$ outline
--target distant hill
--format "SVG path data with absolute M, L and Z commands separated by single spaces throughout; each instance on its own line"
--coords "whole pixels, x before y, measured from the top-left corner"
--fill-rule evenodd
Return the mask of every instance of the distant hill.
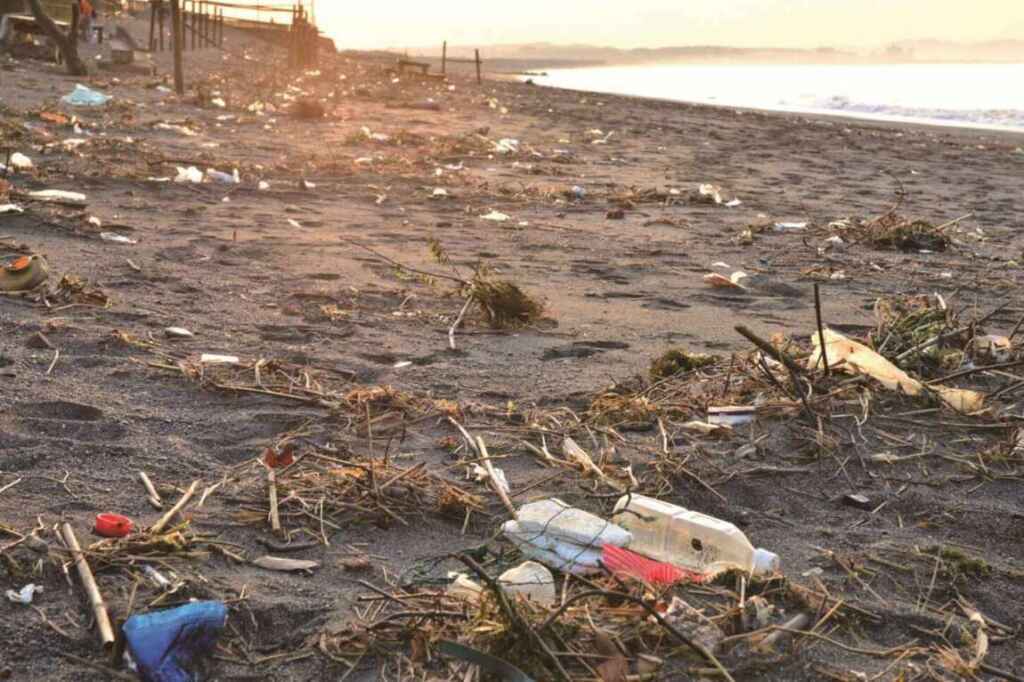
M 1024 62 L 1024 40 L 1004 40 L 975 43 L 961 43 L 938 40 L 899 41 L 896 46 L 908 53 L 909 57 L 915 60 L 926 60 L 973 61 Z
M 479 46 L 485 58 L 539 64 L 626 64 L 692 62 L 719 62 L 843 63 L 856 62 L 904 61 L 1024 61 L 1024 41 L 1006 40 L 972 44 L 964 44 L 933 40 L 919 40 L 902 42 L 872 50 L 825 47 L 814 49 L 776 48 L 738 48 L 712 45 L 625 49 L 595 45 L 538 43 Z M 440 46 L 404 49 L 410 54 L 432 57 L 440 56 Z M 449 46 L 449 57 L 471 57 L 475 46 Z

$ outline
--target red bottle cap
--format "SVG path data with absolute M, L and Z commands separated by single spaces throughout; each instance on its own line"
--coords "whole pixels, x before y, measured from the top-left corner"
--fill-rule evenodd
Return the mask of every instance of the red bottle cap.
M 127 536 L 133 530 L 133 522 L 128 518 L 124 516 L 112 513 L 101 513 L 96 516 L 95 530 L 97 534 L 106 537 L 118 538 Z

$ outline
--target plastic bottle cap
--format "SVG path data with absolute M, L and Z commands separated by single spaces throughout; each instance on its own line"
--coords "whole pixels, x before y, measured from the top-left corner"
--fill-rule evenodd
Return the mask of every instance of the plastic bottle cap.
M 780 566 L 780 558 L 777 554 L 761 548 L 757 548 L 754 553 L 753 562 L 753 574 L 758 575 L 767 575 L 776 572 Z
M 96 519 L 95 528 L 96 533 L 102 536 L 118 538 L 127 536 L 133 530 L 133 522 L 128 518 L 121 515 L 110 513 L 102 513 L 97 515 Z

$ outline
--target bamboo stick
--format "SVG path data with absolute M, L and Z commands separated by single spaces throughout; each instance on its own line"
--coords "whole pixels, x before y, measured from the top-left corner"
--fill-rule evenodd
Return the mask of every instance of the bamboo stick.
M 71 525 L 65 522 L 62 527 L 63 537 L 71 552 L 83 586 L 89 598 L 100 635 L 102 645 L 105 652 L 109 653 L 115 641 L 114 633 L 106 606 L 90 567 L 82 551 Z
M 149 496 L 149 502 L 156 510 L 163 510 L 163 503 L 161 497 L 146 473 L 143 471 L 139 471 L 139 476 Z
M 279 533 L 281 529 L 278 504 L 278 500 L 276 482 L 276 474 L 272 469 L 268 469 L 268 483 L 270 511 L 269 516 L 272 530 Z
M 504 505 L 509 512 L 513 519 L 518 519 L 518 513 L 511 501 L 507 493 L 499 483 L 484 442 L 482 438 L 478 436 L 476 440 L 482 459 L 482 464 L 487 472 L 489 481 L 493 489 L 498 495 Z
M 199 481 L 195 480 L 174 506 L 163 515 L 149 530 L 152 533 L 160 533 L 180 510 L 185 507 L 194 495 L 198 487 Z

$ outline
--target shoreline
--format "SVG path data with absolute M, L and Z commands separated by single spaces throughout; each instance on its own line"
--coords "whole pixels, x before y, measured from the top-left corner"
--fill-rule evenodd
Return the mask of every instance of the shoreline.
M 624 64 L 584 65 L 576 67 L 539 66 L 531 69 L 531 73 L 517 73 L 501 74 L 508 80 L 521 83 L 529 80 L 535 86 L 606 97 L 621 97 L 669 103 L 753 112 L 789 115 L 803 117 L 866 122 L 897 126 L 919 126 L 961 130 L 981 131 L 1001 135 L 1024 137 L 1024 124 L 1016 126 L 1006 126 L 990 123 L 974 123 L 967 121 L 936 118 L 926 118 L 893 114 L 810 108 L 777 106 L 734 105 L 684 99 L 655 95 L 634 94 L 602 90 L 585 87 L 576 88 L 560 84 L 547 84 L 550 74 L 557 71 L 568 72 L 583 70 L 618 69 L 685 66 L 763 66 L 769 68 L 779 66 L 822 66 L 817 64 L 776 64 L 772 63 L 748 64 L 721 64 L 690 62 L 676 63 Z M 965 64 L 962 62 L 908 62 L 890 64 L 896 66 L 925 64 L 946 65 Z M 872 64 L 826 64 L 826 66 L 871 66 Z M 1004 64 L 997 62 L 977 62 L 992 65 Z M 1019 61 L 1005 64 L 1022 65 Z

